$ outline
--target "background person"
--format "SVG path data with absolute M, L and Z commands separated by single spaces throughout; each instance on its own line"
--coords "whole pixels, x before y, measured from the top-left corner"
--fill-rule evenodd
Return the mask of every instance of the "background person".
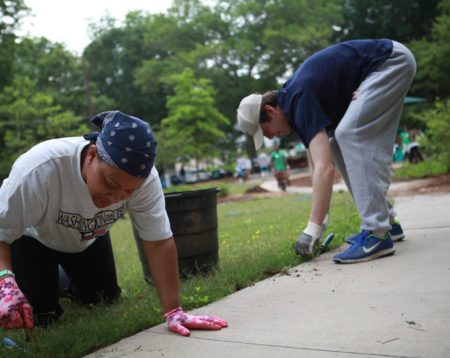
M 352 244 L 345 251 L 334 256 L 334 261 L 340 263 L 352 263 L 366 261 L 395 252 L 391 232 L 395 229 L 399 237 L 404 238 L 400 225 L 394 222 L 394 211 L 388 208 L 387 193 L 390 182 L 390 167 L 392 160 L 392 150 L 405 96 L 415 74 L 416 66 L 414 56 L 405 46 L 390 39 L 377 40 L 357 40 L 340 43 L 321 50 L 307 59 L 284 85 L 281 90 L 249 95 L 242 100 L 237 111 L 237 119 L 241 130 L 254 137 L 255 147 L 260 148 L 264 136 L 270 138 L 283 136 L 295 131 L 309 150 L 314 164 L 312 208 L 308 224 L 295 242 L 296 250 L 303 255 L 312 255 L 323 231 L 323 223 L 330 204 L 334 174 L 333 160 L 339 169 L 354 200 L 362 222 L 360 234 L 352 237 Z
M 410 141 L 407 148 L 407 156 L 409 163 L 418 163 L 423 161 L 424 159 L 420 149 L 420 138 L 423 137 L 423 133 L 418 129 L 412 129 L 410 132 Z
M 410 141 L 410 135 L 408 127 L 404 126 L 402 130 L 400 130 L 399 135 L 401 142 L 402 154 L 403 152 L 404 159 L 407 159 L 408 157 L 408 149 Z
M 237 158 L 236 163 L 236 174 L 238 178 L 239 182 L 246 182 L 249 178 L 251 167 L 251 162 L 249 158 L 248 158 L 243 154 Z
M 165 207 L 164 197 L 157 171 L 154 167 L 157 143 L 149 125 L 144 121 L 117 111 L 99 113 L 91 121 L 102 130 L 80 137 L 54 139 L 36 145 L 16 160 L 8 177 L 0 188 L 0 326 L 7 329 L 22 328 L 33 329 L 34 323 L 45 326 L 57 320 L 63 311 L 59 303 L 58 284 L 58 265 L 62 267 L 70 280 L 75 300 L 86 305 L 102 301 L 111 302 L 120 296 L 109 232 L 110 228 L 127 210 L 140 237 L 144 239 L 142 243 L 154 284 L 157 290 L 169 329 L 183 335 L 189 335 L 190 328 L 217 329 L 228 326 L 226 322 L 217 317 L 187 315 L 180 306 L 177 252 Z
M 284 192 L 286 189 L 286 185 L 290 184 L 289 183 L 288 166 L 286 155 L 283 151 L 281 151 L 279 145 L 275 145 L 274 150 L 271 154 L 271 161 L 273 170 L 279 186 Z
M 260 171 L 261 177 L 265 177 L 269 172 L 270 163 L 270 159 L 266 152 L 265 151 L 261 151 L 258 156 L 257 159 L 258 165 L 260 169 Z

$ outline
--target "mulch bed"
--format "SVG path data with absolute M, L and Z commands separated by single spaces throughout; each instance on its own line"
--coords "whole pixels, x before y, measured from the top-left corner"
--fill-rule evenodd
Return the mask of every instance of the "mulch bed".
M 429 194 L 442 192 L 446 193 L 450 193 L 450 173 L 447 173 L 433 177 L 416 180 L 403 181 L 408 184 L 401 188 L 389 191 L 389 196 L 405 196 Z M 249 188 L 243 195 L 234 195 L 223 198 L 218 198 L 220 203 L 251 200 L 257 198 L 275 197 L 278 196 L 289 195 L 289 193 L 283 192 L 269 192 L 259 186 Z M 292 179 L 291 180 L 291 186 L 312 186 L 311 178 L 307 175 Z M 334 183 L 338 183 L 342 180 L 341 175 L 336 170 L 334 179 Z
M 269 191 L 259 186 L 255 186 L 251 188 L 250 188 L 245 191 L 245 194 L 258 193 L 266 193 Z
M 441 192 L 450 192 L 450 173 L 446 173 L 434 177 L 430 177 L 421 179 L 403 180 L 395 180 L 395 182 L 401 182 L 410 183 L 410 185 L 406 185 L 404 189 L 396 190 L 391 190 L 390 195 L 396 196 L 400 195 L 404 196 L 413 195 L 427 194 Z M 311 186 L 312 184 L 311 178 L 309 176 L 305 176 L 291 180 L 291 186 Z M 339 183 L 342 179 L 342 178 L 339 172 L 335 171 L 334 183 Z
M 312 181 L 310 176 L 308 175 L 307 175 L 293 179 L 290 180 L 292 186 L 312 186 Z M 341 175 L 340 174 L 337 170 L 335 170 L 334 179 L 333 183 L 339 183 L 342 179 Z
M 402 196 L 419 195 L 437 193 L 450 193 L 450 173 L 446 173 L 434 177 L 430 177 L 417 180 L 413 180 L 405 181 L 405 183 L 411 183 L 405 189 L 401 190 L 393 190 L 389 193 L 394 196 Z

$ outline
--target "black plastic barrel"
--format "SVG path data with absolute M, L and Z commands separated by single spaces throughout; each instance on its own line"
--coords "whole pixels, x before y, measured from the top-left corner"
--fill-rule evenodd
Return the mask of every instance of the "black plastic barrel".
M 217 188 L 204 189 L 189 191 L 169 193 L 165 194 L 166 208 L 177 248 L 180 275 L 184 277 L 195 274 L 202 273 L 209 273 L 218 263 L 218 229 L 217 206 L 217 193 L 221 190 Z M 135 231 L 134 231 L 145 279 L 151 283 L 151 278 L 147 266 L 146 259 L 142 251 L 140 243 L 140 239 Z

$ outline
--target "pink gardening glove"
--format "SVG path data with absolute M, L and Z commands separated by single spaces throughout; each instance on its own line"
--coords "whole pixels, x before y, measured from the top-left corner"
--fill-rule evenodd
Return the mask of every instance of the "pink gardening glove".
M 163 316 L 168 323 L 169 330 L 184 336 L 189 336 L 190 334 L 189 328 L 190 329 L 220 330 L 220 329 L 228 326 L 228 323 L 224 320 L 220 318 L 211 316 L 198 316 L 192 315 L 185 313 L 181 307 L 178 307 L 168 312 Z
M 14 277 L 6 277 L 0 280 L 0 327 L 7 329 L 20 329 L 25 328 L 32 329 L 34 326 L 34 322 L 32 312 L 32 308 L 27 299 L 18 287 Z

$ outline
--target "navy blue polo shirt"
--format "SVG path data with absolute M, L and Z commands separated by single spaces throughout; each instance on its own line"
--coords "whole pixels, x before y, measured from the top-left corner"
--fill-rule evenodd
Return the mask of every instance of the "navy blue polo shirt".
M 352 95 L 367 76 L 374 71 L 391 55 L 393 47 L 392 41 L 387 39 L 379 40 L 354 40 L 333 45 L 318 52 L 307 59 L 277 93 L 279 106 L 288 119 L 295 132 L 299 135 L 306 147 L 317 133 L 325 127 L 329 132 L 335 129 L 344 115 L 352 99 Z

